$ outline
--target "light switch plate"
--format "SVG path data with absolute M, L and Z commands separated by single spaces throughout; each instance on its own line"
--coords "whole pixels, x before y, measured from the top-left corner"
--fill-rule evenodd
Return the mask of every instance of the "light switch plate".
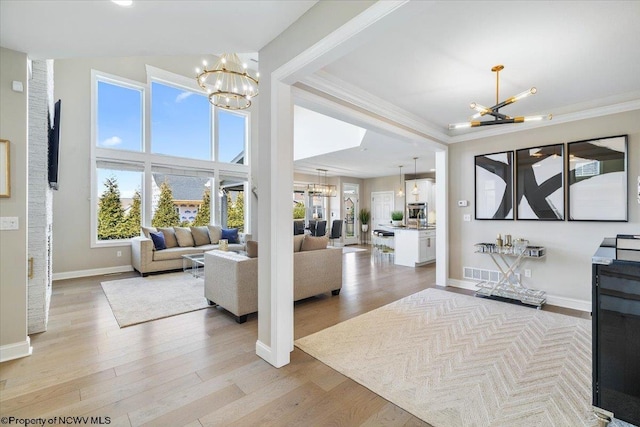
M 18 217 L 0 217 L 0 230 L 18 230 L 19 226 Z

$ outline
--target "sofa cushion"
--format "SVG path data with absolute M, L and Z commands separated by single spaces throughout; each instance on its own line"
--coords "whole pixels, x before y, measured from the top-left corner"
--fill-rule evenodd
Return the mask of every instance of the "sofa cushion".
M 147 238 L 151 238 L 150 236 L 150 232 L 155 232 L 159 231 L 155 228 L 157 227 L 148 227 L 142 226 L 141 229 L 142 235 Z
M 294 235 L 293 242 L 293 252 L 300 252 L 302 247 L 303 239 L 304 241 L 305 235 L 303 234 L 301 235 Z
M 179 248 L 180 247 L 191 247 L 195 246 L 194 241 L 190 228 L 186 227 L 174 227 L 175 232 Z
M 167 248 L 178 247 L 178 244 L 174 229 L 173 227 L 159 227 L 158 230 L 162 232 L 164 235 L 165 243 Z
M 225 239 L 228 240 L 228 243 L 239 243 L 238 229 L 237 228 L 234 228 L 230 229 L 222 229 L 222 232 L 221 239 Z
M 197 254 L 202 253 L 201 249 L 193 247 L 176 247 L 174 248 L 168 248 L 164 250 L 158 251 L 153 251 L 153 261 L 161 261 L 181 259 L 182 255 Z
M 322 236 L 316 237 L 309 235 L 305 235 L 302 243 L 301 252 L 308 251 L 326 249 L 328 245 L 329 239 L 327 236 Z
M 250 258 L 254 258 L 258 257 L 258 243 L 259 242 L 250 240 L 246 242 L 246 248 L 247 256 Z
M 222 231 L 222 227 L 217 225 L 208 225 L 207 227 L 209 232 L 210 242 L 213 244 L 218 244 L 219 240 L 221 239 Z
M 152 239 L 154 246 L 154 250 L 162 250 L 166 249 L 166 247 L 164 235 L 162 232 L 158 231 L 159 232 L 150 232 L 149 234 L 151 239 Z
M 191 226 L 190 229 L 196 246 L 207 245 L 211 243 L 207 226 Z

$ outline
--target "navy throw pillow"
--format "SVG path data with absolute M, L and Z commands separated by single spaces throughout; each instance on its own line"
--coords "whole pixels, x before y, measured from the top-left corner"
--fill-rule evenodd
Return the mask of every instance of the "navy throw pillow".
M 234 228 L 230 229 L 222 229 L 222 232 L 221 239 L 227 239 L 229 244 L 230 243 L 239 243 L 238 230 L 237 228 Z
M 164 236 L 163 232 L 159 231 L 161 232 L 150 232 L 149 234 L 153 242 L 155 250 L 161 250 L 166 249 L 166 245 Z

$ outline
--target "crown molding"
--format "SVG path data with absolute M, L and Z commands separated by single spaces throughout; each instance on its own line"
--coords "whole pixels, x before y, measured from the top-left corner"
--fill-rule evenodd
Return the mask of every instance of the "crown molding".
M 640 109 L 640 99 L 620 102 L 615 102 L 615 97 L 608 100 L 611 104 L 600 107 L 589 108 L 579 111 L 555 115 L 551 121 L 524 123 L 511 126 L 494 126 L 480 130 L 476 129 L 470 130 L 463 134 L 453 135 L 444 132 L 434 124 L 426 124 L 423 119 L 390 103 L 323 71 L 318 72 L 302 79 L 301 83 L 356 107 L 370 112 L 441 143 L 450 144 L 534 129 L 549 126 L 621 113 Z
M 302 83 L 312 88 L 384 118 L 389 121 L 396 123 L 428 138 L 440 143 L 449 143 L 450 136 L 443 132 L 435 125 L 427 124 L 424 119 L 413 114 L 389 102 L 340 79 L 324 71 L 319 71 L 301 80 Z

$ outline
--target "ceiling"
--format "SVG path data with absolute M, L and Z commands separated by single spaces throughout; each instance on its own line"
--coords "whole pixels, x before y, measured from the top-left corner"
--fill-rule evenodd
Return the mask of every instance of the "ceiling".
M 640 110 L 640 1 L 415 1 L 404 4 L 386 18 L 387 26 L 369 32 L 356 48 L 302 81 L 303 85 L 328 94 L 336 100 L 365 99 L 384 112 L 415 122 L 427 139 L 446 144 L 619 111 Z M 200 54 L 226 51 L 257 52 L 309 9 L 316 1 L 136 1 L 131 8 L 121 8 L 108 1 L 0 1 L 0 46 L 29 53 L 32 58 L 63 58 L 89 56 L 123 56 Z M 413 157 L 419 157 L 418 172 L 428 172 L 433 166 L 433 146 L 409 140 L 326 106 L 315 110 L 368 129 L 360 145 L 296 161 L 296 170 L 311 172 L 318 168 L 328 169 L 328 176 L 345 175 L 363 178 L 398 174 L 398 164 L 407 167 L 404 172 L 413 173 Z M 537 94 L 502 109 L 502 113 L 513 116 L 553 113 L 554 120 L 540 124 L 515 124 L 449 131 L 448 124 L 467 120 L 472 113 L 468 103 L 475 101 L 486 106 L 495 104 L 496 79 L 490 68 L 498 64 L 506 65 L 500 76 L 500 101 L 535 85 Z M 237 22 L 243 22 L 242 31 L 238 31 Z

